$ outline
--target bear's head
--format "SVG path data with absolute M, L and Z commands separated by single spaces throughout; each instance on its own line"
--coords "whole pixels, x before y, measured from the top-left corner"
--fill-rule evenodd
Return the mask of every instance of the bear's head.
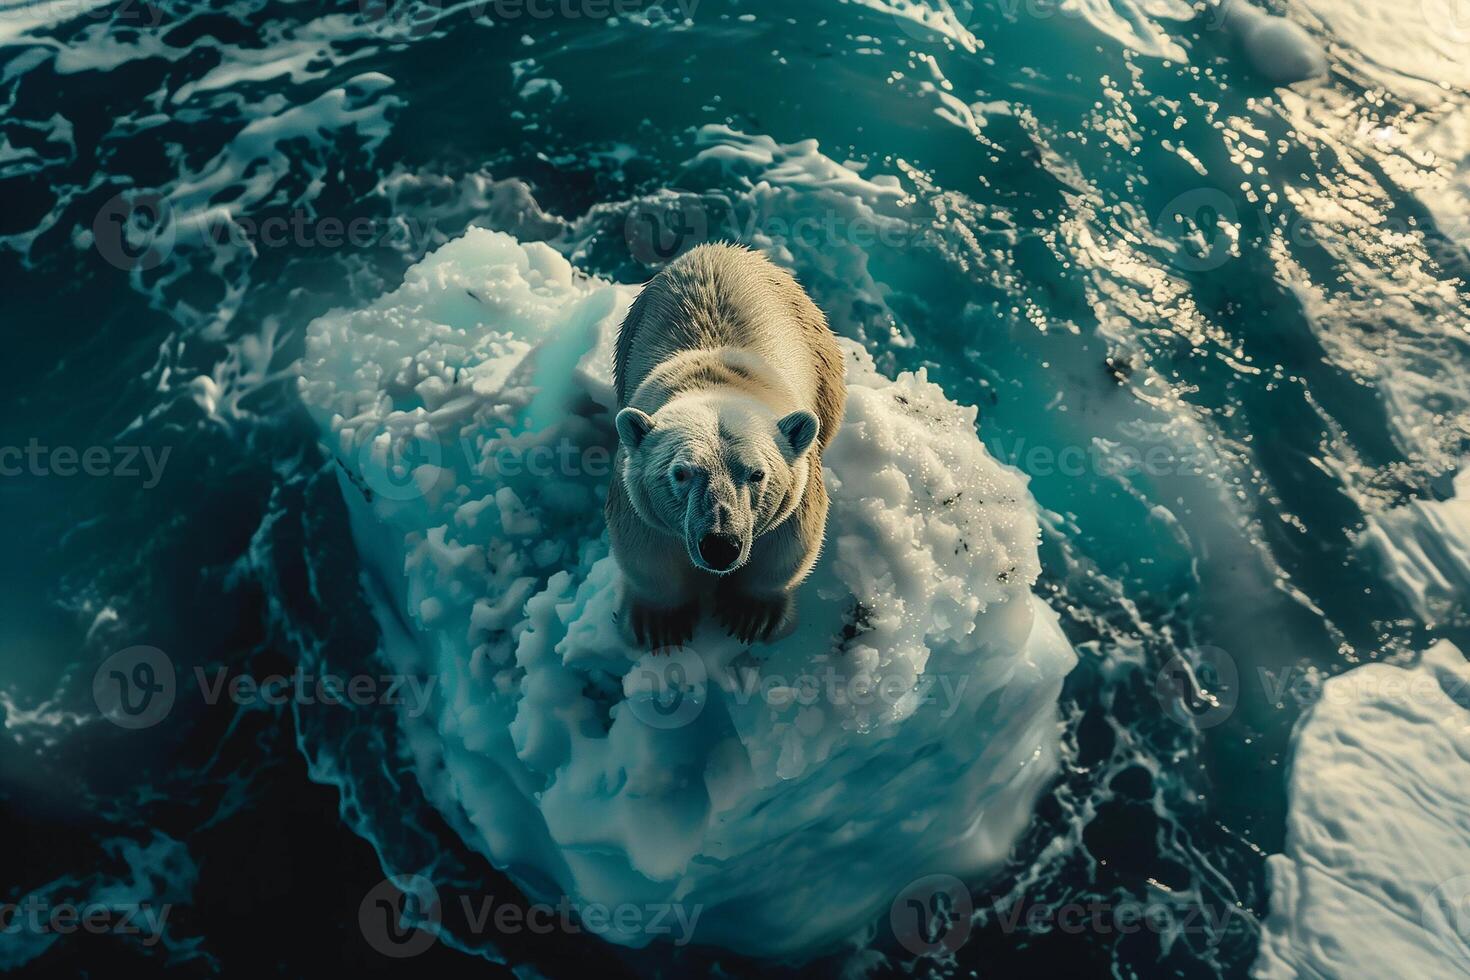
M 739 394 L 707 391 L 678 396 L 651 415 L 636 408 L 623 408 L 615 418 L 619 439 L 624 450 L 623 477 L 632 507 L 646 524 L 681 538 L 693 566 L 717 574 L 730 574 L 748 561 L 754 539 L 782 523 L 796 509 L 808 484 L 811 453 L 821 427 L 815 414 L 801 409 L 779 416 L 760 400 Z

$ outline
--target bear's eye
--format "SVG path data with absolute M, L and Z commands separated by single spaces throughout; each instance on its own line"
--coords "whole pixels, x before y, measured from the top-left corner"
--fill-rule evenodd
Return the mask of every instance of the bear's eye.
M 689 477 L 689 470 L 683 466 L 675 466 L 672 470 L 672 476 L 675 481 L 681 483 L 685 482 Z
M 751 483 L 760 483 L 765 479 L 766 475 L 764 471 L 760 470 L 754 470 L 749 475 L 749 479 Z

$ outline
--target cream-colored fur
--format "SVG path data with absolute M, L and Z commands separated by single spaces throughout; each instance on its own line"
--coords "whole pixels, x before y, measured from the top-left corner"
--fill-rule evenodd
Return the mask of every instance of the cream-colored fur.
M 841 424 L 845 398 L 843 356 L 822 314 L 792 277 L 756 252 L 730 245 L 706 245 L 685 254 L 654 278 L 635 301 L 618 334 L 615 370 L 620 441 L 607 507 L 612 548 L 626 581 L 624 626 L 638 642 L 658 648 L 688 640 L 703 604 L 709 603 L 730 632 L 745 640 L 768 638 L 788 628 L 795 613 L 790 594 L 810 572 L 821 551 L 827 508 L 820 456 Z M 719 574 L 707 561 L 707 552 L 723 562 L 739 545 L 735 563 Z

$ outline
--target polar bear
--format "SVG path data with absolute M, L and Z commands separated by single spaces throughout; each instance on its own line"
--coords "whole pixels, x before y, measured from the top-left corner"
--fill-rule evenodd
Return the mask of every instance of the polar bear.
M 821 456 L 841 424 L 846 398 L 843 357 L 823 315 L 792 276 L 754 251 L 728 244 L 701 245 L 664 268 L 640 293 L 619 329 L 615 358 L 618 446 L 606 508 L 612 552 L 624 576 L 622 626 L 634 643 L 657 650 L 688 642 L 706 601 L 729 633 L 745 643 L 779 636 L 794 623 L 793 591 L 813 569 L 822 545 L 828 505 Z

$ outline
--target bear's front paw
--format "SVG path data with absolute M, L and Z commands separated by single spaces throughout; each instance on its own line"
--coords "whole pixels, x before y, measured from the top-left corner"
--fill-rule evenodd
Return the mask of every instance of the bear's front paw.
M 638 646 L 647 647 L 655 654 L 683 645 L 691 639 L 698 619 L 698 601 L 692 601 L 681 607 L 670 609 L 657 608 L 634 600 L 628 603 L 625 614 L 632 637 Z
M 794 610 L 794 601 L 789 593 L 760 596 L 753 596 L 733 589 L 720 589 L 716 596 L 716 616 L 730 635 L 745 643 L 769 640 L 790 624 Z

